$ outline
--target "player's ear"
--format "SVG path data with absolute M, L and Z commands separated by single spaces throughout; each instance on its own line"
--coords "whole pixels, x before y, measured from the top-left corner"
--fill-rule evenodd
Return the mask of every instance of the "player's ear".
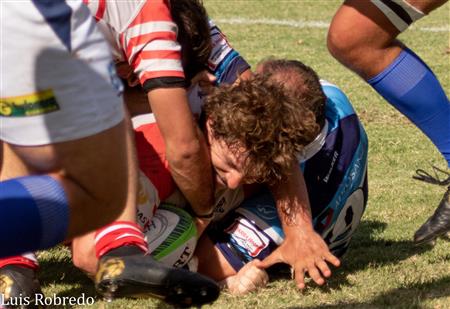
M 212 122 L 212 119 L 209 117 L 206 118 L 205 127 L 205 136 L 208 143 L 209 144 L 211 144 L 211 140 L 213 139 Z

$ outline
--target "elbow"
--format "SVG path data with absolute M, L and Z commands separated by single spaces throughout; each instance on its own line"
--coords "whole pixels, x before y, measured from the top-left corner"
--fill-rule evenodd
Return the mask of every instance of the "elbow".
M 191 141 L 180 142 L 173 145 L 167 145 L 167 158 L 171 166 L 177 167 L 180 166 L 184 166 L 186 162 L 190 162 L 200 157 L 202 152 L 202 146 L 200 140 L 193 140 Z

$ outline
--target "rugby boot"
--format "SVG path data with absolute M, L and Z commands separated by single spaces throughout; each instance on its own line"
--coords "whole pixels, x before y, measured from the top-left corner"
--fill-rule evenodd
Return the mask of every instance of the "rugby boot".
M 37 278 L 35 270 L 29 268 L 11 264 L 0 268 L 0 299 L 3 295 L 2 303 L 5 308 L 41 308 L 36 303 L 36 299 L 43 299 L 44 297 L 40 287 L 40 284 Z M 35 296 L 39 294 L 39 297 Z
M 181 307 L 196 306 L 200 306 L 214 301 L 218 298 L 220 291 L 218 285 L 212 280 L 202 275 L 179 268 L 168 267 L 156 261 L 149 255 L 144 255 L 140 249 L 135 246 L 122 246 L 108 252 L 100 259 L 95 281 L 97 291 L 108 301 L 115 298 L 126 297 L 136 298 L 147 297 L 155 297 L 163 300 L 170 304 Z
M 450 174 L 433 166 L 435 173 L 435 177 L 434 177 L 422 170 L 417 170 L 417 174 L 414 178 L 430 183 L 439 185 L 448 186 L 446 191 L 440 203 L 433 214 L 427 220 L 416 232 L 414 236 L 414 243 L 418 245 L 426 243 L 433 243 L 436 238 L 445 234 L 450 231 L 450 185 Z M 443 173 L 449 176 L 447 179 L 441 180 L 437 176 L 437 172 Z

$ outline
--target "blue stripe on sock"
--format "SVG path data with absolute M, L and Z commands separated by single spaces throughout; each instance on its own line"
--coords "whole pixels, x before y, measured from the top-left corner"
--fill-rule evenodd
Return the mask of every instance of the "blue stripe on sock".
M 41 247 L 48 247 L 58 243 L 65 239 L 67 227 L 69 219 L 69 211 L 64 190 L 60 184 L 50 176 L 35 176 L 20 179 L 23 185 L 33 197 L 40 212 L 42 230 Z
M 450 103 L 442 87 L 436 77 L 428 66 L 415 54 L 410 49 L 405 49 L 401 53 L 385 70 L 373 78 L 367 81 L 371 86 L 391 104 L 403 114 L 409 118 L 412 122 L 426 134 L 436 146 L 447 161 L 450 168 Z
M 48 176 L 28 176 L 0 182 L 0 257 L 15 255 L 30 251 L 49 248 L 59 243 L 65 239 L 67 232 L 69 217 L 69 210 L 66 197 L 63 189 L 57 181 Z

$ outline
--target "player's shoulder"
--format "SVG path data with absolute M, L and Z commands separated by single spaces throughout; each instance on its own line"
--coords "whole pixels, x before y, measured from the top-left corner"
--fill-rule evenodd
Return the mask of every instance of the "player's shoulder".
M 323 90 L 327 98 L 326 108 L 326 112 L 327 116 L 334 115 L 332 116 L 336 117 L 340 119 L 356 113 L 352 106 L 350 101 L 343 91 L 337 86 L 325 80 L 320 79 L 320 82 Z
M 159 4 L 154 4 L 155 1 L 136 0 L 120 1 L 94 0 L 83 0 L 96 20 L 101 21 L 107 24 L 112 28 L 119 33 L 123 31 L 133 24 L 133 21 L 137 20 L 139 21 L 144 19 L 148 15 L 158 15 L 148 8 L 156 7 Z M 168 12 L 168 8 L 164 11 Z M 159 12 L 158 8 L 155 9 Z

